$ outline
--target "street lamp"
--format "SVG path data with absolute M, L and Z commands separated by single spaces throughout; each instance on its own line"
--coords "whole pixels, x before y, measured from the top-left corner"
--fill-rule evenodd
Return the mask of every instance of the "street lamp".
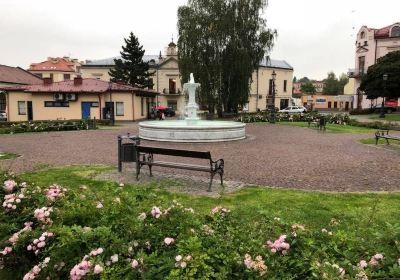
M 275 101 L 276 88 L 275 87 L 276 76 L 277 76 L 276 72 L 273 70 L 272 75 L 272 93 L 273 103 L 271 119 L 271 123 L 275 123 L 276 118 Z
M 381 109 L 380 116 L 378 117 L 383 118 L 385 118 L 385 112 L 384 108 L 385 102 L 386 91 L 388 76 L 388 74 L 384 74 L 383 77 L 383 93 Z

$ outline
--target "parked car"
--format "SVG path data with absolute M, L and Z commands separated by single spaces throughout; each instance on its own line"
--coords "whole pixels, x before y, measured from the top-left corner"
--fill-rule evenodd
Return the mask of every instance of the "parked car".
M 307 112 L 307 109 L 305 107 L 301 106 L 290 106 L 286 108 L 278 111 L 281 113 L 303 113 Z
M 156 106 L 158 107 L 154 107 L 151 112 L 151 118 L 160 118 L 161 114 L 164 113 L 164 116 L 167 117 L 172 117 L 176 115 L 176 112 L 170 107 L 160 106 Z
M 7 121 L 7 114 L 4 110 L 0 110 L 0 121 Z
M 384 112 L 389 114 L 397 110 L 398 109 L 394 106 L 391 106 L 387 104 L 385 104 L 384 107 Z M 377 104 L 377 105 L 372 107 L 372 108 L 374 112 L 375 113 L 379 113 L 381 112 L 382 104 Z

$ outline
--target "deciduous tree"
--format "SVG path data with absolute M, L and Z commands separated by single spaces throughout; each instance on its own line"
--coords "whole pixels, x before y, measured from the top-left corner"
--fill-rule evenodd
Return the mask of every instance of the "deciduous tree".
M 362 79 L 360 89 L 364 91 L 369 99 L 374 99 L 380 97 L 396 98 L 400 97 L 400 51 L 395 51 L 389 53 L 385 56 L 378 59 L 377 63 L 369 67 L 366 75 Z M 382 79 L 384 74 L 386 74 L 388 78 L 386 82 Z
M 215 107 L 220 114 L 223 110 L 227 112 L 237 111 L 238 107 L 248 102 L 251 80 L 253 72 L 258 66 L 261 60 L 272 48 L 276 31 L 268 29 L 266 25 L 266 20 L 262 15 L 267 6 L 267 0 L 189 0 L 187 5 L 180 7 L 178 11 L 178 25 L 179 37 L 178 44 L 179 66 L 183 81 L 187 81 L 190 73 L 194 73 L 197 81 L 201 84 L 199 101 L 203 104 L 207 104 L 210 112 L 214 112 Z

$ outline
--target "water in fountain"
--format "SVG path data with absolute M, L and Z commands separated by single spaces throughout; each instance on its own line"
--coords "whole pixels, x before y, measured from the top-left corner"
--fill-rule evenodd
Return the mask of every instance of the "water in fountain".
M 187 117 L 183 120 L 151 121 L 147 121 L 139 123 L 139 134 L 140 138 L 147 140 L 174 142 L 215 142 L 239 140 L 245 138 L 245 124 L 237 122 L 227 121 L 212 121 L 200 120 L 197 113 L 199 107 L 195 99 L 196 89 L 201 85 L 195 82 L 193 74 L 190 74 L 190 78 L 189 82 L 184 84 L 184 90 L 188 92 L 189 98 L 186 108 L 187 112 Z

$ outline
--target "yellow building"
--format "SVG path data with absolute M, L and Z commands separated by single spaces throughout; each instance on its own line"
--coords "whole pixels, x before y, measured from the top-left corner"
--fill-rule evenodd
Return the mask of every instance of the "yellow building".
M 54 58 L 49 56 L 47 60 L 39 63 L 32 63 L 28 71 L 33 74 L 41 78 L 52 78 L 53 81 L 56 82 L 67 80 L 71 80 L 80 75 L 80 71 L 81 63 L 76 59 L 72 59 L 68 57 L 58 57 Z
M 303 95 L 301 98 L 303 106 L 308 106 L 315 110 L 329 110 L 348 111 L 354 108 L 353 99 L 354 99 L 352 95 L 335 95 L 337 96 L 331 95 Z
M 34 75 L 19 67 L 13 67 L 4 65 L 0 65 L 0 88 L 10 87 L 14 87 L 20 85 L 26 85 L 42 83 L 42 79 Z M 7 111 L 7 107 L 6 94 L 0 90 L 0 111 Z
M 293 67 L 283 60 L 273 60 L 265 58 L 261 61 L 258 69 L 253 74 L 249 102 L 245 109 L 246 109 L 250 112 L 255 112 L 260 110 L 264 110 L 273 106 L 282 109 L 292 105 Z M 275 101 L 273 98 L 273 73 L 276 73 L 275 88 Z
M 152 90 L 141 89 L 130 86 L 93 79 L 84 79 L 77 77 L 72 80 L 57 82 L 53 82 L 51 78 L 44 78 L 42 84 L 2 88 L 1 90 L 5 91 L 7 100 L 9 121 L 46 120 L 85 119 L 89 118 L 104 119 L 114 119 L 117 121 L 133 121 L 147 118 L 151 104 L 153 104 L 158 93 Z
M 276 91 L 275 106 L 281 108 L 291 105 L 292 93 L 293 67 L 283 60 L 275 60 L 263 59 L 260 63 L 258 70 L 253 72 L 249 101 L 244 110 L 252 111 L 263 110 L 267 109 L 267 100 L 271 100 L 272 88 L 271 83 L 273 70 L 277 74 L 275 83 L 276 87 Z M 177 114 L 184 115 L 185 98 L 183 94 L 183 87 L 181 83 L 181 76 L 179 71 L 177 47 L 175 43 L 171 42 L 168 46 L 164 56 L 160 55 L 144 55 L 143 60 L 149 63 L 152 80 L 156 91 L 162 93 L 158 97 L 155 104 L 163 106 L 171 107 L 177 111 Z M 121 57 L 115 57 L 113 58 L 98 60 L 87 60 L 81 67 L 81 71 L 84 78 L 94 78 L 106 81 L 111 81 L 108 72 L 115 66 L 114 59 Z

